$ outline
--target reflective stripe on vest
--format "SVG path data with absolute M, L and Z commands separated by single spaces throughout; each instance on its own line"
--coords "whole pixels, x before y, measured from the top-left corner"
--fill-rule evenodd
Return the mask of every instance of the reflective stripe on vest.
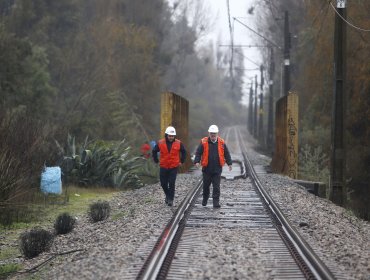
M 209 137 L 205 137 L 203 138 L 202 138 L 201 142 L 203 146 L 203 152 L 201 161 L 201 165 L 205 168 L 208 164 L 209 154 L 209 146 L 208 141 Z M 217 144 L 218 144 L 218 148 L 219 162 L 222 167 L 225 163 L 224 148 L 224 141 L 222 138 L 218 137 Z
M 158 146 L 160 150 L 160 167 L 167 168 L 175 168 L 179 166 L 180 160 L 180 141 L 176 139 L 175 140 L 172 144 L 171 151 L 169 152 L 167 147 L 166 140 L 162 139 L 158 141 Z

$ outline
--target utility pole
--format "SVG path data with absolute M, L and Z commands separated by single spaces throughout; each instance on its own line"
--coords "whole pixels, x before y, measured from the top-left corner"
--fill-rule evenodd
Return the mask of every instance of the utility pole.
M 248 129 L 250 134 L 253 134 L 253 79 L 251 82 L 249 97 L 249 104 L 248 121 Z
M 258 135 L 259 141 L 262 146 L 265 146 L 264 140 L 263 125 L 263 114 L 264 116 L 263 107 L 263 89 L 264 83 L 263 72 L 264 68 L 262 64 L 260 67 L 260 76 L 261 74 L 260 83 L 260 96 L 259 94 L 260 100 L 259 112 L 258 127 Z
M 258 117 L 257 108 L 257 103 L 258 87 L 257 75 L 255 75 L 255 90 L 254 94 L 255 98 L 254 105 L 254 117 L 253 130 L 253 134 L 255 137 L 256 140 L 258 138 L 257 125 L 257 115 Z
M 274 67 L 275 67 L 273 53 L 273 49 L 274 48 L 270 47 L 270 57 L 269 78 L 269 101 L 268 116 L 267 137 L 267 146 L 268 150 L 272 151 L 273 145 L 273 89 Z
M 334 46 L 334 71 L 335 79 L 334 84 L 333 105 L 331 135 L 331 159 L 330 182 L 330 186 L 329 199 L 338 205 L 343 205 L 346 199 L 345 194 L 344 178 L 345 162 L 345 155 L 346 155 L 344 143 L 344 124 L 345 102 L 345 95 L 344 88 L 346 63 L 345 59 L 346 47 L 346 27 L 344 22 L 341 18 L 346 19 L 346 0 L 337 0 L 336 8 L 335 21 Z
M 289 16 L 288 11 L 285 11 L 284 24 L 284 81 L 283 92 L 283 96 L 287 96 L 289 92 L 290 88 L 290 42 L 289 21 Z

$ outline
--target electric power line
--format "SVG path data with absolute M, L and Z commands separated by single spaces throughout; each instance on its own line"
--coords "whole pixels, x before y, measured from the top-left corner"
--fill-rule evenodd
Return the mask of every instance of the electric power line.
M 254 47 L 261 48 L 267 48 L 271 46 L 265 45 L 232 45 L 234 46 L 230 45 L 228 45 L 222 44 L 218 46 L 223 47 L 230 47 L 232 46 L 234 48 L 250 48 Z
M 235 50 L 235 54 L 236 53 L 240 55 L 244 58 L 251 62 L 257 66 L 260 67 L 260 64 L 257 63 L 247 57 L 242 53 L 239 52 L 239 50 Z M 259 68 L 258 69 L 259 71 Z
M 257 35 L 261 37 L 273 45 L 280 49 L 281 49 L 281 47 L 269 39 L 264 36 L 260 34 L 256 31 L 251 28 L 242 22 L 238 20 L 238 19 L 234 17 L 235 18 L 233 18 L 235 22 L 235 20 L 244 26 L 251 31 Z
M 334 10 L 337 15 L 348 25 L 351 26 L 351 27 L 364 32 L 370 32 L 370 29 L 366 29 L 356 26 L 353 24 L 349 22 L 342 16 L 338 13 L 337 9 L 333 6 L 332 1 L 329 2 L 331 6 Z

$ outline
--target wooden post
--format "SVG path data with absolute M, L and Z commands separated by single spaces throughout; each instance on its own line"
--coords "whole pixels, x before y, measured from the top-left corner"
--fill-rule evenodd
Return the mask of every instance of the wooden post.
M 271 165 L 274 172 L 281 173 L 297 180 L 298 174 L 298 97 L 296 93 L 289 92 L 288 96 L 285 96 L 278 100 L 276 110 L 275 143 L 275 149 Z

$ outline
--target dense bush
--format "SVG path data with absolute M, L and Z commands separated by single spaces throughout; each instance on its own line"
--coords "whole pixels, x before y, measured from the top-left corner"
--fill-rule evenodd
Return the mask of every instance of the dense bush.
M 93 222 L 96 222 L 104 220 L 108 218 L 110 214 L 110 206 L 108 202 L 106 201 L 99 201 L 90 205 L 89 215 L 90 217 Z
M 57 145 L 63 155 L 63 160 L 61 165 L 64 176 L 64 181 L 80 185 L 89 186 L 103 186 L 121 188 L 132 188 L 139 187 L 143 185 L 138 175 L 138 169 L 143 165 L 144 161 L 141 157 L 136 157 L 131 155 L 131 147 L 126 144 L 125 140 L 118 142 L 95 141 L 89 144 L 86 138 L 84 145 L 76 145 L 74 137 L 68 135 L 67 145 L 64 149 L 58 142 Z
M 37 256 L 41 253 L 47 250 L 50 246 L 53 239 L 53 235 L 48 231 L 43 229 L 38 228 L 34 228 L 29 231 L 22 233 L 20 237 L 20 250 L 24 256 L 24 257 L 29 259 Z
M 76 221 L 74 217 L 67 213 L 61 213 L 57 218 L 54 224 L 54 228 L 57 234 L 65 234 L 71 232 L 73 229 Z

